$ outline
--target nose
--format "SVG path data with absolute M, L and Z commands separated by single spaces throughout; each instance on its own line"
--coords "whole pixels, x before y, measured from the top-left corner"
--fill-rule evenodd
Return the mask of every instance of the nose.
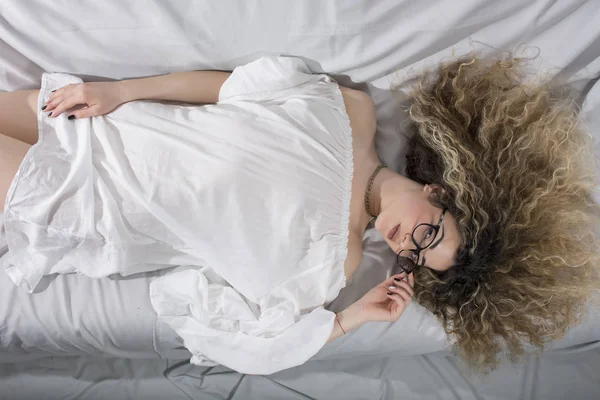
M 412 243 L 411 238 L 411 234 L 409 233 L 405 233 L 402 237 L 401 235 L 400 248 L 402 250 L 409 250 Z

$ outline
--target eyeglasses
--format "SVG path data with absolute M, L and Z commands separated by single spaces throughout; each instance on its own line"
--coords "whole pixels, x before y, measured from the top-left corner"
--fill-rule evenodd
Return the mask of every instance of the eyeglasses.
M 400 251 L 397 256 L 397 265 L 408 274 L 412 273 L 417 267 L 423 265 L 423 261 L 419 263 L 421 251 L 427 248 L 433 244 L 438 233 L 440 231 L 444 216 L 447 210 L 444 207 L 437 225 L 423 223 L 416 226 L 411 235 L 412 242 L 416 247 L 416 249 Z

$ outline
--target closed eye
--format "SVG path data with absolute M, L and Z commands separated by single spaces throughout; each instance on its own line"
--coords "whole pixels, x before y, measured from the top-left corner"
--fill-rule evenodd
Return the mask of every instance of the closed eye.
M 434 232 L 435 232 L 433 228 L 430 227 L 426 232 L 425 236 L 425 240 L 429 239 Z
M 429 249 L 433 249 L 443 240 L 445 232 L 444 226 L 442 225 L 441 229 L 441 233 L 439 239 L 430 246 Z

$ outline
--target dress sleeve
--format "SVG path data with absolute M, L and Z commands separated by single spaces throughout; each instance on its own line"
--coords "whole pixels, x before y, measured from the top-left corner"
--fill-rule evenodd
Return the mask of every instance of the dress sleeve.
M 151 302 L 158 315 L 183 339 L 185 347 L 192 353 L 191 363 L 199 365 L 214 365 L 218 363 L 241 373 L 256 374 L 269 374 L 303 364 L 314 355 L 325 345 L 333 330 L 335 314 L 319 306 L 302 315 L 291 300 L 282 299 L 278 302 L 269 301 L 270 305 L 261 307 L 245 298 L 208 267 L 175 270 L 153 281 L 150 287 Z
M 219 102 L 231 100 L 254 100 L 267 98 L 274 93 L 302 85 L 309 82 L 326 81 L 333 81 L 325 74 L 313 74 L 303 60 L 296 57 L 274 56 L 265 56 L 245 65 L 237 67 L 223 84 L 219 94 Z

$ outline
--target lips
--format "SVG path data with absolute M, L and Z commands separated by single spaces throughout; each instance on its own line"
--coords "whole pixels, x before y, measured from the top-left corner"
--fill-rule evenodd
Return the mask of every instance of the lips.
M 400 224 L 397 225 L 389 231 L 388 235 L 388 239 L 391 240 L 397 232 L 399 228 Z

